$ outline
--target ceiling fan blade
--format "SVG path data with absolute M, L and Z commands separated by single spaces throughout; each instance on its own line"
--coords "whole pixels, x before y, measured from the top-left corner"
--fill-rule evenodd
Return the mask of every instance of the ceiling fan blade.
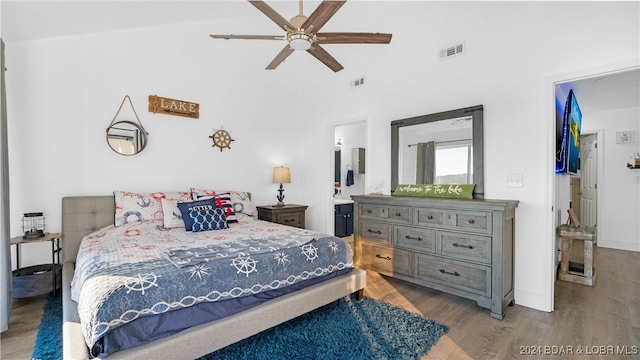
M 321 3 L 307 19 L 301 27 L 309 31 L 310 33 L 315 34 L 319 31 L 321 27 L 325 25 L 328 20 L 343 6 L 346 1 L 333 1 L 326 0 Z M 309 29 L 310 25 L 313 28 Z
M 287 20 L 279 14 L 273 9 L 263 1 L 248 1 L 264 14 L 277 24 L 282 30 L 287 31 L 290 29 L 294 29 L 294 26 Z
M 313 44 L 311 48 L 306 51 L 308 52 L 327 66 L 335 72 L 337 72 L 343 69 L 343 66 L 325 50 L 321 46 L 317 44 Z
M 295 51 L 289 47 L 288 43 L 273 60 L 268 65 L 266 68 L 268 70 L 272 70 L 274 69 L 281 63 L 290 55 Z
M 237 39 L 258 40 L 284 40 L 285 38 L 284 36 L 280 35 L 235 35 L 231 34 L 227 35 L 212 35 L 214 34 L 210 35 L 209 36 L 215 39 L 226 39 L 224 40 L 233 39 Z
M 322 44 L 389 44 L 393 34 L 379 33 L 367 33 L 345 32 L 334 33 L 317 33 L 317 43 Z

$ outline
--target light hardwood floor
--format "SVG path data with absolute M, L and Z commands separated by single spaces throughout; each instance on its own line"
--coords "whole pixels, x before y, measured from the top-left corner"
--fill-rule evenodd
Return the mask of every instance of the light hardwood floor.
M 450 330 L 423 359 L 626 359 L 640 359 L 640 259 L 640 253 L 600 248 L 595 250 L 596 286 L 592 287 L 560 281 L 556 281 L 555 302 L 555 311 L 550 314 L 517 305 L 508 308 L 502 321 L 491 318 L 488 310 L 478 307 L 475 302 L 370 272 L 368 276 L 365 295 L 391 303 L 449 326 Z M 10 329 L 1 335 L 1 359 L 30 359 L 44 300 L 44 296 L 14 301 Z M 540 355 L 526 355 L 532 351 L 543 353 Z

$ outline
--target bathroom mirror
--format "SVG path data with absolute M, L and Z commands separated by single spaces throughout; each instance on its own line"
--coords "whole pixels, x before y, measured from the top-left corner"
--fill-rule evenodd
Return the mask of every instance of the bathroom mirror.
M 395 191 L 398 184 L 437 183 L 475 183 L 473 198 L 484 198 L 483 167 L 483 105 L 471 107 L 391 121 L 391 192 Z
M 147 133 L 137 124 L 131 121 L 124 120 L 112 124 L 107 130 L 107 141 L 110 147 L 116 152 L 123 155 L 134 155 L 140 152 L 145 148 L 147 140 Z

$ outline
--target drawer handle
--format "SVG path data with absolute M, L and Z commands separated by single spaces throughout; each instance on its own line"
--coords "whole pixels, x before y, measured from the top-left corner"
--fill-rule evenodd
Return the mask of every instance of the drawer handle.
M 367 213 L 371 214 L 373 212 L 371 211 L 373 210 L 369 209 L 368 208 Z
M 454 276 L 459 277 L 460 275 L 460 273 L 456 272 L 458 271 L 452 272 L 447 271 L 444 269 L 440 269 L 439 271 L 443 274 L 453 275 Z
M 376 257 L 381 259 L 390 260 L 391 260 L 391 257 L 388 256 L 384 257 L 379 254 L 376 254 Z
M 403 215 L 399 212 L 398 211 L 395 215 L 399 217 L 400 216 L 401 216 Z
M 284 222 L 291 222 L 295 221 L 295 219 L 285 219 Z
M 456 243 L 451 244 L 455 247 L 458 247 L 470 249 L 474 249 L 474 246 L 470 245 L 463 245 Z
M 474 224 L 475 222 L 475 220 L 471 219 L 469 219 L 468 222 L 470 224 Z
M 367 230 L 369 233 L 382 234 L 382 232 L 378 230 L 378 231 L 370 229 Z
M 428 215 L 427 218 L 427 219 L 432 220 L 433 218 L 433 216 L 432 215 Z
M 411 240 L 415 240 L 420 241 L 424 240 L 420 237 L 413 237 L 409 235 L 406 235 L 405 238 Z

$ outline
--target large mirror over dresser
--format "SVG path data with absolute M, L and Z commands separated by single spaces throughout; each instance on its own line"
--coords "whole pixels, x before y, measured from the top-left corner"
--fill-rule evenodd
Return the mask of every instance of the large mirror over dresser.
M 484 199 L 482 148 L 483 138 L 483 106 L 465 108 L 400 120 L 392 121 L 392 191 L 400 184 L 475 184 L 475 191 L 466 198 L 440 198 L 413 196 L 385 195 L 353 195 L 355 218 L 355 259 L 357 267 L 425 286 L 473 300 L 481 307 L 489 309 L 491 318 L 503 319 L 507 306 L 514 304 L 514 235 L 515 213 L 519 201 Z M 458 154 L 436 154 L 454 149 Z M 436 161 L 435 167 L 422 160 Z
M 474 198 L 484 198 L 483 141 L 483 105 L 470 107 L 391 121 L 391 191 L 393 192 L 398 184 L 475 184 L 474 193 Z

